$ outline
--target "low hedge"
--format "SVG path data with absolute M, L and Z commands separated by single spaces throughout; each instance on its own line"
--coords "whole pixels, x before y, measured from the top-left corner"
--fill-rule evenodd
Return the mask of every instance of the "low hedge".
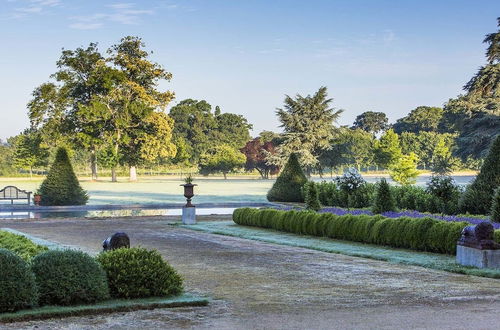
M 412 218 L 408 217 L 390 218 L 379 215 L 346 215 L 340 216 L 329 213 L 321 213 L 298 211 L 283 211 L 271 209 L 264 209 L 243 208 L 233 211 L 233 221 L 240 225 L 253 226 L 267 228 L 299 234 L 318 236 L 374 244 L 384 245 L 399 248 L 406 248 L 423 251 L 452 254 L 456 254 L 456 243 L 460 236 L 463 228 L 469 224 L 465 222 L 448 222 L 434 219 L 429 217 L 423 218 Z
M 97 257 L 97 261 L 101 264 L 107 275 L 110 290 L 112 297 L 131 298 L 178 295 L 183 291 L 182 278 L 170 264 L 162 258 L 161 254 L 156 250 L 149 250 L 139 247 L 132 248 L 122 248 L 101 253 Z
M 29 239 L 21 235 L 14 234 L 6 231 L 0 231 L 0 248 L 4 248 L 11 251 L 26 261 L 39 254 L 48 250 L 48 248 L 34 243 Z
M 98 302 L 109 298 L 109 291 L 106 274 L 99 263 L 89 255 L 81 251 L 69 250 L 52 250 L 40 254 L 32 259 L 31 264 L 31 268 L 35 276 L 40 295 L 39 302 L 40 305 L 72 305 Z
M 28 308 L 36 305 L 38 296 L 35 280 L 35 277 L 31 271 L 27 262 L 22 259 L 10 251 L 5 249 L 0 249 L 0 313 L 5 312 L 10 312 L 25 308 Z

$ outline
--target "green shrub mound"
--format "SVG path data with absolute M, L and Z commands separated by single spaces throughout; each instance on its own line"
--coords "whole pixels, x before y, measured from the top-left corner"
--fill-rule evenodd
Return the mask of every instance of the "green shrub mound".
M 306 177 L 299 163 L 297 156 L 292 152 L 284 168 L 267 194 L 267 200 L 274 202 L 303 202 L 304 198 L 302 194 L 302 188 L 307 181 Z
M 0 251 L 0 312 L 11 312 L 22 309 L 29 308 L 36 305 L 38 297 L 35 280 L 35 277 L 31 271 L 28 264 L 18 256 L 11 252 L 2 248 Z
M 319 193 L 317 187 L 317 186 L 314 182 L 310 181 L 304 185 L 304 190 L 306 209 L 308 210 L 317 211 L 321 209 L 321 205 L 319 199 Z
M 500 186 L 500 134 L 494 141 L 484 162 L 478 174 L 475 179 L 467 188 L 460 201 L 459 207 L 461 212 L 466 213 L 466 212 L 474 214 L 487 214 L 490 210 L 495 189 Z
M 42 183 L 38 191 L 41 195 L 41 205 L 49 206 L 74 205 L 85 205 L 89 199 L 87 194 L 80 185 L 71 165 L 66 149 L 60 147 L 57 151 L 55 159 L 46 178 Z
M 395 211 L 396 207 L 395 203 L 390 187 L 385 178 L 382 178 L 378 184 L 372 208 L 373 213 L 379 214 L 385 212 L 391 211 Z
M 490 213 L 490 218 L 492 222 L 495 222 L 500 223 L 500 187 L 498 187 L 495 191 L 493 199 L 492 206 Z
M 38 255 L 32 259 L 32 264 L 31 268 L 35 275 L 40 294 L 39 301 L 40 305 L 71 305 L 83 303 L 92 303 L 109 298 L 109 291 L 105 272 L 97 261 L 87 254 L 80 251 L 70 250 L 51 250 Z
M 326 237 L 337 239 L 389 246 L 399 248 L 406 248 L 423 251 L 452 254 L 456 254 L 456 243 L 460 236 L 462 229 L 469 224 L 465 222 L 452 222 L 442 221 L 430 218 L 413 218 L 407 217 L 389 218 L 379 215 L 346 215 L 340 216 L 329 213 L 319 213 L 295 211 L 283 211 L 271 209 L 262 209 L 242 208 L 234 211 L 233 220 L 235 224 L 268 228 L 292 233 Z
M 0 231 L 0 248 L 4 248 L 9 250 L 19 256 L 26 261 L 28 261 L 33 257 L 40 253 L 48 250 L 46 246 L 37 245 L 27 238 L 23 236 L 4 231 Z
M 183 292 L 182 280 L 181 276 L 162 257 L 158 251 L 137 247 L 133 248 L 123 248 L 101 253 L 97 258 L 106 272 L 112 297 L 134 298 L 177 295 Z

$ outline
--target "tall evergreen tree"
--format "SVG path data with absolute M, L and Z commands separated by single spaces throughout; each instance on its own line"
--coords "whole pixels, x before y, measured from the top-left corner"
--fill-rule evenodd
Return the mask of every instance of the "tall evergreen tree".
M 318 157 L 323 150 L 328 148 L 334 132 L 334 123 L 338 118 L 343 110 L 336 110 L 330 106 L 333 99 L 327 97 L 327 87 L 322 87 L 313 95 L 308 95 L 304 97 L 298 94 L 293 98 L 286 94 L 284 108 L 278 108 L 276 113 L 284 131 L 284 143 L 279 147 L 284 161 L 292 153 L 299 155 L 300 162 L 309 174 L 318 163 Z

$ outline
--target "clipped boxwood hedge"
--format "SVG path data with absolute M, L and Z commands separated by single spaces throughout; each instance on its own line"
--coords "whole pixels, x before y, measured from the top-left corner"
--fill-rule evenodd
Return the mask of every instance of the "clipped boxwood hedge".
M 137 247 L 133 248 L 122 248 L 101 253 L 96 257 L 106 272 L 112 297 L 133 298 L 177 295 L 183 292 L 182 280 L 181 276 L 176 272 L 174 268 L 165 261 L 157 250 L 148 250 L 144 248 Z
M 10 312 L 34 306 L 37 302 L 38 295 L 35 281 L 35 277 L 31 271 L 27 262 L 22 259 L 10 251 L 5 249 L 0 249 L 0 312 Z
M 34 243 L 29 239 L 21 235 L 14 234 L 6 231 L 0 231 L 0 248 L 4 248 L 11 251 L 27 261 L 33 257 L 43 252 L 48 250 L 48 248 Z
M 321 213 L 298 211 L 283 211 L 271 209 L 264 209 L 243 208 L 233 211 L 233 221 L 240 225 L 253 226 L 267 228 L 299 234 L 304 234 L 373 244 L 377 244 L 400 248 L 406 248 L 424 251 L 452 254 L 456 254 L 456 243 L 460 236 L 463 228 L 469 224 L 465 222 L 449 222 L 433 219 L 429 217 L 423 218 L 412 218 L 408 217 L 390 218 L 379 215 L 346 215 L 340 216 L 329 213 Z M 497 242 L 500 237 L 500 231 L 496 230 L 495 235 Z
M 97 261 L 89 255 L 81 251 L 69 250 L 52 250 L 40 254 L 32 259 L 31 266 L 32 270 L 35 275 L 40 294 L 39 305 L 71 305 L 83 303 L 93 303 L 109 298 L 109 290 L 105 272 Z

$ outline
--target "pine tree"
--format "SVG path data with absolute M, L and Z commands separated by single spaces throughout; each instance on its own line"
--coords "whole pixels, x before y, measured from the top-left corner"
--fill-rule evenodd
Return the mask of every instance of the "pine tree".
M 494 192 L 500 185 L 500 136 L 498 136 L 492 145 L 479 173 L 471 184 L 467 188 L 460 201 L 460 208 L 463 213 L 468 212 L 474 214 L 487 214 L 490 210 L 491 205 Z
M 396 211 L 396 204 L 391 192 L 390 187 L 385 178 L 382 178 L 379 183 L 378 183 L 374 201 L 372 208 L 373 213 L 377 213 L 378 214 L 390 211 Z
M 46 178 L 42 183 L 38 191 L 42 196 L 41 205 L 47 206 L 74 205 L 85 205 L 88 199 L 87 193 L 82 189 L 74 172 L 66 150 L 63 148 L 58 148 L 55 159 Z
M 267 199 L 270 201 L 285 202 L 303 202 L 302 189 L 307 180 L 303 171 L 298 161 L 296 154 L 292 153 L 289 157 L 288 161 L 267 195 Z

